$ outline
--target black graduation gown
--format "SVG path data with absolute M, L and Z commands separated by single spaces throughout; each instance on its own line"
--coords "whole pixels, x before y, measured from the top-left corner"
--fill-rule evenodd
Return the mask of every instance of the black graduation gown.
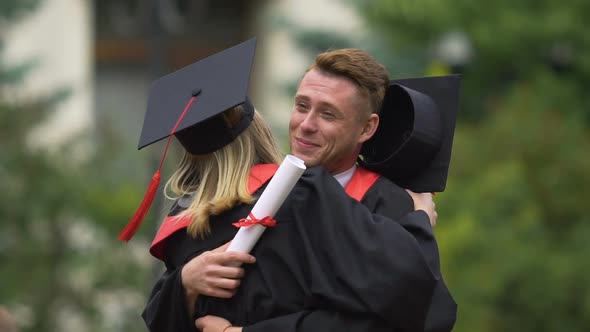
M 370 188 L 360 202 L 372 212 L 396 220 L 418 240 L 432 270 L 437 276 L 437 281 L 423 331 L 430 332 L 447 332 L 452 330 L 456 321 L 457 305 L 447 288 L 440 272 L 439 253 L 433 231 L 428 219 L 419 219 L 401 218 L 414 209 L 413 202 L 407 192 L 384 177 L 380 177 Z M 286 332 L 305 331 L 389 331 L 400 330 L 389 326 L 387 322 L 372 314 L 354 313 L 331 310 L 304 310 L 297 312 L 263 321 L 244 327 L 243 332 L 282 331 Z
M 401 218 L 401 216 L 414 209 L 413 202 L 407 192 L 384 177 L 380 177 L 367 193 L 361 202 L 373 213 L 385 216 L 399 221 L 419 242 L 423 252 L 428 261 L 430 267 L 437 277 L 437 281 L 428 313 L 424 331 L 429 332 L 447 332 L 452 330 L 456 321 L 457 305 L 444 282 L 440 268 L 440 257 L 436 240 L 431 226 L 429 220 L 420 219 L 416 222 L 407 218 Z
M 165 250 L 167 270 L 155 286 L 143 315 L 147 325 L 151 331 L 194 331 L 194 318 L 209 314 L 224 317 L 236 325 L 245 326 L 275 317 L 302 312 L 334 311 L 354 315 L 375 317 L 389 327 L 412 331 L 421 331 L 438 278 L 436 272 L 431 270 L 428 260 L 416 238 L 401 225 L 428 223 L 428 216 L 422 211 L 411 212 L 398 223 L 382 216 L 373 214 L 365 207 L 346 195 L 335 179 L 322 168 L 316 167 L 306 171 L 276 215 L 277 226 L 266 230 L 251 253 L 258 259 L 254 266 L 245 265 L 246 272 L 238 292 L 230 299 L 219 299 L 201 295 L 196 302 L 196 317 L 187 317 L 180 275 L 183 265 L 196 255 L 219 246 L 232 239 L 237 230 L 230 224 L 247 215 L 253 206 L 242 205 L 211 219 L 212 235 L 204 240 L 196 240 L 187 236 L 184 229 L 174 233 L 166 242 Z M 313 330 L 323 330 L 316 326 Z

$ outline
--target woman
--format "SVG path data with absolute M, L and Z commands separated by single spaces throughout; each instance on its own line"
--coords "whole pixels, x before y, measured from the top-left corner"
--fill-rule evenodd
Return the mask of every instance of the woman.
M 183 275 L 190 267 L 192 262 L 231 240 L 238 230 L 232 224 L 247 215 L 265 186 L 254 188 L 253 182 L 266 183 L 268 179 L 260 175 L 266 164 L 277 164 L 281 158 L 269 129 L 256 111 L 253 120 L 234 140 L 211 153 L 196 155 L 186 152 L 176 171 L 166 185 L 177 200 L 165 225 L 176 225 L 167 235 L 157 237 L 150 251 L 165 262 L 166 271 L 154 287 L 143 316 L 150 331 L 195 331 L 194 319 L 206 315 L 225 316 L 232 324 L 243 325 L 305 309 L 333 309 L 345 312 L 373 314 L 397 327 L 418 329 L 424 320 L 436 278 L 431 272 L 416 240 L 399 224 L 383 217 L 373 215 L 363 206 L 346 195 L 335 179 L 321 168 L 313 168 L 306 171 L 276 215 L 277 226 L 267 229 L 252 252 L 257 264 L 245 266 L 242 284 L 231 299 L 187 293 L 183 284 Z M 220 114 L 229 129 L 249 115 L 248 107 L 240 106 Z M 249 262 L 250 256 L 246 254 L 232 253 L 238 262 Z M 411 214 L 406 218 L 429 218 L 422 210 Z M 241 275 L 240 268 L 233 267 L 237 279 Z

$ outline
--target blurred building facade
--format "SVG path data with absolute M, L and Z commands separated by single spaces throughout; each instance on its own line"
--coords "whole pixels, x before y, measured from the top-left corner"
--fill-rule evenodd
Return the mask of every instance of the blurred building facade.
M 93 70 L 93 38 L 92 9 L 88 1 L 70 0 L 45 0 L 40 2 L 39 7 L 27 15 L 15 25 L 9 26 L 4 36 L 5 45 L 3 57 L 8 67 L 30 62 L 35 64 L 27 74 L 23 83 L 15 93 L 16 98 L 34 98 L 40 95 L 47 95 L 64 88 L 70 90 L 70 96 L 62 101 L 58 106 L 58 111 L 42 126 L 32 134 L 31 141 L 34 145 L 53 146 L 67 138 L 88 128 L 93 123 L 94 106 L 93 97 L 94 93 Z
M 258 38 L 257 55 L 251 83 L 250 93 L 256 105 L 276 128 L 286 129 L 292 97 L 285 93 L 282 83 L 288 80 L 298 80 L 311 60 L 299 52 L 288 25 L 295 24 L 308 28 L 337 28 L 340 32 L 351 33 L 358 30 L 359 20 L 353 11 L 338 0 L 248 0 L 244 1 L 226 0 L 99 0 L 42 0 L 40 7 L 11 29 L 7 39 L 6 58 L 15 63 L 27 58 L 39 59 L 37 66 L 27 77 L 25 94 L 41 94 L 66 86 L 72 93 L 60 106 L 54 117 L 33 136 L 33 141 L 53 145 L 106 120 L 134 144 L 140 131 L 150 83 L 156 78 L 254 36 Z

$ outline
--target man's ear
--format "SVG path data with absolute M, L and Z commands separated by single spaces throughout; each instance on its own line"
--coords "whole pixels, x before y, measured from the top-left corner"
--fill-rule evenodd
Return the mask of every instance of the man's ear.
M 363 143 L 370 139 L 374 134 L 376 131 L 379 124 L 379 115 L 375 113 L 372 113 L 367 120 L 363 128 L 363 130 L 359 139 L 359 143 Z

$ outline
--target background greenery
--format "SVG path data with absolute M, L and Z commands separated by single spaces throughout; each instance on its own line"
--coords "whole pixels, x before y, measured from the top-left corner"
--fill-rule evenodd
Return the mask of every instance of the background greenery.
M 566 4 L 553 1 L 502 0 L 483 3 L 465 0 L 430 0 L 396 1 L 375 0 L 362 2 L 358 7 L 392 53 L 399 63 L 413 62 L 415 75 L 446 70 L 463 73 L 460 117 L 456 134 L 448 190 L 436 197 L 440 224 L 437 231 L 446 279 L 459 305 L 459 317 L 455 331 L 590 331 L 590 260 L 584 258 L 590 250 L 590 219 L 586 210 L 590 184 L 590 96 L 584 91 L 590 81 L 590 35 L 585 31 L 590 18 L 590 2 L 573 0 Z M 441 39 L 450 34 L 463 34 L 471 45 L 472 55 L 460 63 L 443 57 L 437 52 Z M 398 69 L 394 62 L 390 68 L 393 74 Z
M 584 91 L 590 81 L 590 36 L 585 29 L 590 21 L 590 1 L 572 0 L 566 4 L 554 1 L 499 0 L 485 3 L 465 0 L 350 1 L 371 28 L 370 37 L 358 44 L 335 32 L 319 32 L 294 26 L 292 33 L 310 54 L 332 47 L 364 47 L 386 64 L 395 78 L 459 72 L 463 75 L 460 116 L 456 130 L 452 162 L 447 190 L 436 196 L 440 222 L 436 229 L 446 280 L 459 305 L 459 315 L 455 331 L 590 331 L 590 260 L 585 258 L 590 249 L 590 219 L 586 210 L 590 185 L 590 95 Z M 89 331 L 144 331 L 136 315 L 151 281 L 151 262 L 142 262 L 133 251 L 144 250 L 147 244 L 123 246 L 114 240 L 123 220 L 128 220 L 145 188 L 145 177 L 129 175 L 129 169 L 140 168 L 141 161 L 117 151 L 116 136 L 107 123 L 52 154 L 29 148 L 26 134 L 49 114 L 55 105 L 68 96 L 66 91 L 57 91 L 54 95 L 40 96 L 35 100 L 13 100 L 0 93 L 0 286 L 0 302 L 30 319 L 23 331 L 60 331 L 65 321 Z M 10 24 L 34 8 L 38 1 L 1 1 L 0 26 Z M 2 63 L 0 38 L 0 89 L 17 86 L 35 60 L 25 58 L 21 66 L 6 68 Z M 453 57 L 440 50 L 448 36 L 459 38 L 469 52 Z M 87 157 L 73 164 L 68 158 L 81 141 L 93 147 Z M 25 309 L 13 304 L 27 304 Z
M 128 220 L 140 200 L 146 179 L 131 176 L 133 168 L 140 169 L 141 161 L 119 152 L 116 143 L 119 138 L 107 123 L 96 126 L 96 131 L 81 135 L 53 152 L 35 148 L 30 141 L 31 130 L 44 121 L 69 94 L 68 90 L 56 91 L 50 95 L 21 99 L 9 93 L 18 88 L 29 71 L 35 66 L 37 59 L 22 59 L 22 63 L 8 67 L 2 60 L 2 40 L 0 39 L 0 302 L 19 318 L 22 331 L 145 331 L 137 312 L 145 304 L 145 295 L 152 281 L 152 261 L 140 260 L 148 243 L 135 243 L 124 245 L 116 240 L 123 220 Z M 41 2 L 33 0 L 2 1 L 0 5 L 0 27 L 5 27 L 33 11 Z

